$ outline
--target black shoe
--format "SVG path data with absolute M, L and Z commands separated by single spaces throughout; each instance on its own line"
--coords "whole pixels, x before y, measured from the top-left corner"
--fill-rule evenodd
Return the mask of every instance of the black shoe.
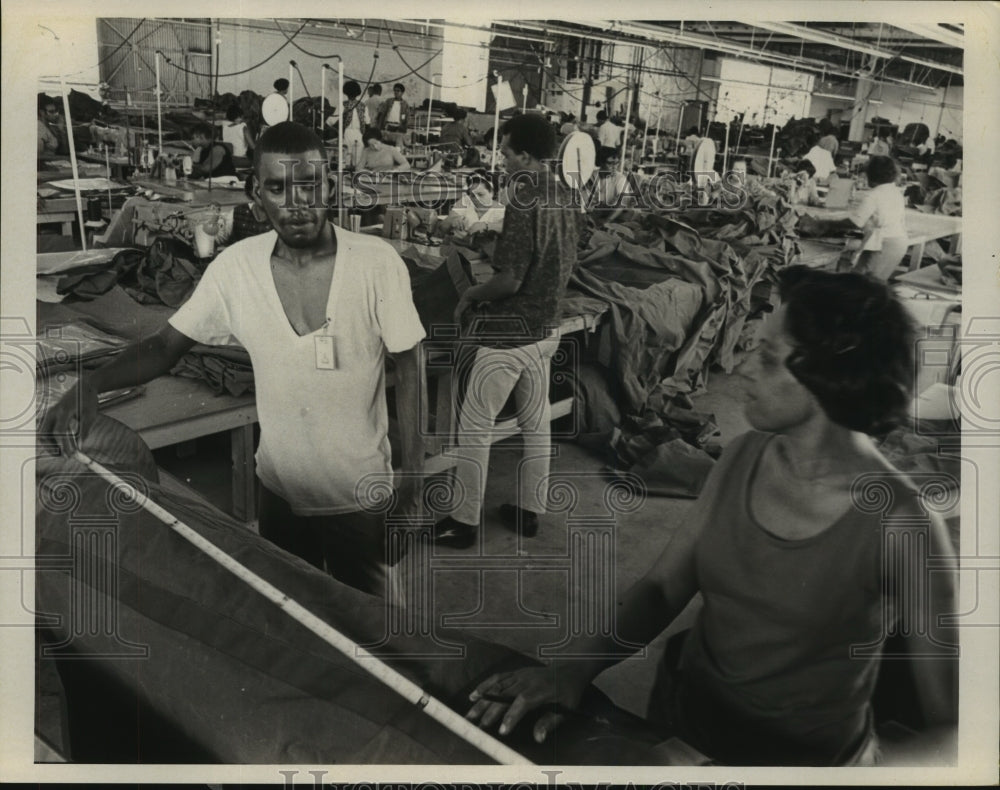
M 434 545 L 442 545 L 462 549 L 471 547 L 476 541 L 477 526 L 466 524 L 449 516 L 434 525 L 433 536 Z
M 534 537 L 537 533 L 539 524 L 538 514 L 511 504 L 501 504 L 499 511 L 504 526 L 528 538 Z

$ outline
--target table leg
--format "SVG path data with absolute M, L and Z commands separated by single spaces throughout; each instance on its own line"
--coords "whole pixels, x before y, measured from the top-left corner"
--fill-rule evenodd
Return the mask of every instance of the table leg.
M 255 519 L 255 476 L 253 423 L 247 424 L 230 430 L 232 470 L 232 514 L 239 520 L 248 523 Z
M 911 246 L 909 267 L 909 271 L 914 271 L 920 268 L 921 263 L 924 251 L 924 242 L 920 242 Z

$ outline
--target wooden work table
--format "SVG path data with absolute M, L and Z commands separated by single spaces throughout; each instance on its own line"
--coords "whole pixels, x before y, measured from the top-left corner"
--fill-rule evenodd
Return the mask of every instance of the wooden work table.
M 232 478 L 232 510 L 235 517 L 247 523 L 255 518 L 254 424 L 258 421 L 255 399 L 251 394 L 235 397 L 226 394 L 216 395 L 202 381 L 174 376 L 163 376 L 148 383 L 139 397 L 102 407 L 101 411 L 136 431 L 150 449 L 157 449 L 225 431 L 229 433 L 231 444 Z

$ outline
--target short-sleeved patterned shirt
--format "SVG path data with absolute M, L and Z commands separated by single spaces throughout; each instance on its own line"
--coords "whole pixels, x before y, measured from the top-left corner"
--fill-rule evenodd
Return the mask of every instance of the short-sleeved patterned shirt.
M 464 333 L 482 345 L 493 347 L 515 347 L 533 343 L 549 335 L 559 325 L 560 305 L 569 278 L 577 262 L 577 250 L 581 224 L 581 213 L 572 193 L 548 170 L 522 175 L 514 197 L 506 209 L 502 231 L 496 246 L 492 264 L 497 271 L 509 270 L 522 282 L 519 290 L 510 296 L 484 303 L 466 312 L 463 318 Z

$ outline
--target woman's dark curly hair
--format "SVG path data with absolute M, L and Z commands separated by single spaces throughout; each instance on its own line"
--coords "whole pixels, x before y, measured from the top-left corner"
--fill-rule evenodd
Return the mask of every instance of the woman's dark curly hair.
M 899 169 L 895 160 L 887 156 L 876 155 L 871 157 L 866 168 L 866 173 L 870 186 L 874 187 L 882 184 L 895 182 L 899 173 Z
M 877 436 L 890 430 L 905 416 L 911 401 L 914 373 L 915 328 L 903 305 L 886 284 L 857 273 L 837 274 L 812 270 L 803 266 L 791 266 L 779 272 L 779 291 L 786 310 L 785 329 L 794 348 L 786 362 L 787 368 L 817 399 L 829 418 L 839 426 Z

